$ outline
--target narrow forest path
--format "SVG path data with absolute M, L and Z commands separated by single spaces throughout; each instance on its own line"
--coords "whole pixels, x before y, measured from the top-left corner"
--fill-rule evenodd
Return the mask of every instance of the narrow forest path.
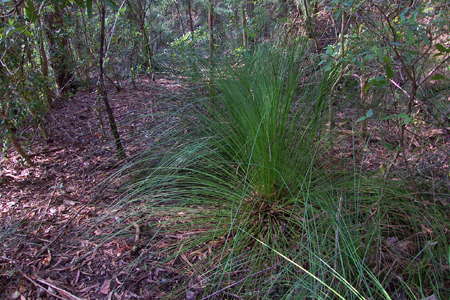
M 142 271 L 139 266 L 131 267 L 134 241 L 128 237 L 116 237 L 106 243 L 97 243 L 88 237 L 108 233 L 110 226 L 106 223 L 93 225 L 97 217 L 102 216 L 109 205 L 118 197 L 118 193 L 98 194 L 98 185 L 116 170 L 118 163 L 105 115 L 103 122 L 105 127 L 103 132 L 95 108 L 96 94 L 92 91 L 81 91 L 69 100 L 58 103 L 49 116 L 47 122 L 50 140 L 46 142 L 36 137 L 30 147 L 35 166 L 27 167 L 20 163 L 17 155 L 9 152 L 8 159 L 0 160 L 0 299 L 160 299 L 175 282 L 175 272 L 169 266 L 161 267 L 153 257 L 149 256 L 147 266 L 155 266 Z M 128 85 L 118 92 L 111 86 L 109 96 L 128 155 L 132 155 L 149 146 L 134 137 L 146 127 L 155 125 L 162 120 L 154 115 L 168 108 L 168 101 L 175 101 L 173 95 L 182 92 L 183 87 L 176 79 L 158 79 L 154 83 L 142 78 L 135 86 Z

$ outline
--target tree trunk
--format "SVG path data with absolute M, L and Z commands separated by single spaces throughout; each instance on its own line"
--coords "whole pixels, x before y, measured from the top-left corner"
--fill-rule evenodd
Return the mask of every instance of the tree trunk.
M 130 9 L 130 16 L 132 21 L 137 25 L 143 36 L 143 42 L 144 52 L 146 63 L 146 69 L 150 76 L 151 80 L 154 80 L 153 57 L 153 52 L 151 47 L 151 43 L 150 32 L 146 29 L 145 25 L 146 21 L 146 8 L 141 1 L 136 1 L 136 6 L 130 1 L 128 1 L 128 6 Z
M 254 16 L 254 9 L 255 5 L 254 0 L 247 0 L 246 3 L 246 10 L 249 18 L 253 18 Z
M 304 10 L 304 14 L 305 28 L 307 37 L 308 37 L 313 40 L 315 44 L 316 50 L 319 53 L 320 49 L 319 43 L 317 39 L 317 35 L 315 26 L 315 22 L 314 15 L 315 11 L 313 10 L 316 8 L 309 6 L 311 5 L 307 0 L 303 0 Z
M 214 68 L 214 14 L 214 5 L 213 0 L 209 0 L 208 11 L 208 18 L 209 40 L 209 52 L 210 76 L 208 85 L 209 87 L 209 96 L 212 97 L 214 96 L 213 84 Z
M 364 75 L 361 75 L 360 80 L 360 98 L 361 104 L 365 112 L 369 109 L 370 103 L 369 95 L 367 92 L 367 90 L 368 78 L 364 77 Z M 363 138 L 367 138 L 368 136 L 368 120 L 366 119 L 361 122 L 361 133 Z
M 187 0 L 187 12 L 188 16 L 189 24 L 191 34 L 191 38 L 193 42 L 194 40 L 194 26 L 192 14 L 191 0 Z
M 50 79 L 49 76 L 49 70 L 47 54 L 45 50 L 44 41 L 43 42 L 44 36 L 41 34 L 39 38 L 39 55 L 41 72 L 42 74 L 45 78 L 45 94 L 48 108 L 51 108 L 53 101 L 54 95 L 52 90 L 49 84 Z
M 289 13 L 289 5 L 287 0 L 281 0 L 279 11 L 279 13 L 278 17 L 283 18 L 287 18 Z
M 105 26 L 106 10 L 105 3 L 102 1 L 100 4 L 100 37 L 99 60 L 99 80 L 98 80 L 100 96 L 104 104 L 105 108 L 108 118 L 112 135 L 113 135 L 115 141 L 118 158 L 122 159 L 126 158 L 125 152 L 121 141 L 117 126 L 112 109 L 109 102 L 107 93 L 104 81 L 104 57 L 105 53 L 104 49 L 105 39 Z
M 214 34 L 213 30 L 214 24 L 214 5 L 213 0 L 209 0 L 208 11 L 208 20 L 209 40 L 209 57 L 211 65 L 212 65 L 213 61 L 214 47 Z
M 50 51 L 50 62 L 55 74 L 57 84 L 60 94 L 64 96 L 70 88 L 71 82 L 73 79 L 74 75 L 73 71 L 74 63 L 70 54 L 69 39 L 66 33 L 62 32 L 64 25 L 64 11 L 57 2 L 54 2 L 54 12 L 51 12 L 45 16 L 46 30 L 46 34 L 48 39 Z
M 249 36 L 248 32 L 249 32 L 248 24 L 249 20 L 250 22 L 253 20 L 254 16 L 255 1 L 253 0 L 247 0 L 246 3 L 245 7 L 246 21 L 246 27 L 247 43 L 247 47 L 253 47 L 251 46 L 255 44 L 256 37 L 252 35 Z
M 245 5 L 242 5 L 241 12 L 242 38 L 242 46 L 245 48 L 249 47 L 248 46 L 248 37 L 247 32 L 248 30 L 247 25 L 247 21 L 246 10 Z
M 144 48 L 147 64 L 147 71 L 149 74 L 151 78 L 151 80 L 154 80 L 153 60 L 153 52 L 151 48 L 150 41 L 149 33 L 147 31 L 145 27 L 145 17 L 142 21 L 141 26 L 141 31 L 144 37 L 144 44 L 145 42 Z
M 186 33 L 184 25 L 182 16 L 181 15 L 179 7 L 179 3 L 177 1 L 175 5 L 176 6 L 177 16 L 179 20 L 180 24 L 180 28 L 184 36 L 185 32 Z
M 4 120 L 7 132 L 7 135 L 10 142 L 19 155 L 24 159 L 29 166 L 33 166 L 34 164 L 27 153 L 26 152 L 21 145 L 17 138 L 16 134 L 16 129 L 10 122 L 10 121 L 5 118 Z

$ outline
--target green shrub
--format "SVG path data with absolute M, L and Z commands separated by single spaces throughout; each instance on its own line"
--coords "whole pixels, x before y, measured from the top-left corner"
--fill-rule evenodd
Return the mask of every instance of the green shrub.
M 403 218 L 403 211 L 415 206 L 403 189 L 394 184 L 386 185 L 383 180 L 371 179 L 326 167 L 321 138 L 324 111 L 327 106 L 327 95 L 336 78 L 338 67 L 325 74 L 311 73 L 306 49 L 297 48 L 289 50 L 264 47 L 257 50 L 239 65 L 216 74 L 215 88 L 218 95 L 213 98 L 201 99 L 179 114 L 177 121 L 158 136 L 158 144 L 123 170 L 130 177 L 134 177 L 121 204 L 135 204 L 136 212 L 131 218 L 148 214 L 141 220 L 158 218 L 156 226 L 161 235 L 179 236 L 180 241 L 164 249 L 171 258 L 184 257 L 201 278 L 195 284 L 206 296 L 225 299 L 228 292 L 248 299 L 269 298 L 304 299 L 308 297 L 319 299 L 333 297 L 344 299 L 390 298 L 383 284 L 389 283 L 389 269 L 379 269 L 377 257 L 382 253 L 384 240 L 392 235 L 399 239 L 417 231 L 418 226 Z M 184 293 L 187 287 L 183 286 L 179 292 Z M 399 232 L 392 232 L 392 228 L 400 228 Z

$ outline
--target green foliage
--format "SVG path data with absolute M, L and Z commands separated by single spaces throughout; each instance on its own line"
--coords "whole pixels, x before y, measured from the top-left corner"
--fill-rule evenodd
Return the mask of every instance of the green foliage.
M 445 23 L 446 9 L 435 9 L 445 2 L 438 0 L 420 2 L 413 6 L 395 3 L 391 1 L 334 1 L 329 10 L 333 13 L 336 20 L 342 19 L 349 24 L 347 30 L 341 34 L 337 43 L 328 45 L 324 60 L 340 60 L 349 66 L 348 70 L 349 74 L 356 74 L 363 78 L 368 78 L 368 84 L 364 86 L 365 92 L 374 94 L 374 98 L 383 99 L 384 106 L 376 108 L 381 112 L 391 110 L 393 105 L 401 104 L 399 113 L 411 113 L 411 101 L 417 97 L 417 86 L 423 85 L 429 78 L 435 74 L 434 78 L 442 78 L 439 73 L 448 58 L 447 48 L 440 43 L 446 34 L 446 27 Z M 392 96 L 389 87 L 394 87 L 393 91 L 400 103 L 391 100 Z M 358 12 L 359 18 L 353 22 L 351 12 Z M 433 105 L 424 100 L 424 105 Z M 427 111 L 433 111 L 432 107 Z
M 0 129 L 1 139 L 4 140 L 7 133 L 11 134 L 13 129 L 19 128 L 24 120 L 32 120 L 38 123 L 43 114 L 47 111 L 48 107 L 45 96 L 45 89 L 48 79 L 35 69 L 34 61 L 27 60 L 23 52 L 28 50 L 29 55 L 33 55 L 31 48 L 34 35 L 33 27 L 19 19 L 9 18 L 8 23 L 0 25 L 0 51 L 8 56 L 8 60 L 2 62 L 0 69 L 0 97 L 2 100 L 0 103 Z M 34 56 L 30 57 L 34 60 Z
M 193 33 L 194 39 L 192 36 L 192 32 L 188 32 L 173 41 L 169 44 L 171 48 L 172 47 L 176 50 L 186 51 L 186 50 L 197 47 L 202 44 L 205 44 L 208 40 L 208 33 L 205 28 L 200 28 L 196 30 L 195 29 L 194 34 Z

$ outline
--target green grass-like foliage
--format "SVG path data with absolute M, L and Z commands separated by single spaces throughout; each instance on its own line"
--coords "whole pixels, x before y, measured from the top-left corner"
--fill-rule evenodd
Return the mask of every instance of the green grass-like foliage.
M 194 290 L 201 291 L 206 299 L 232 299 L 234 294 L 247 299 L 334 299 L 391 299 L 384 286 L 397 284 L 398 288 L 406 282 L 392 283 L 389 278 L 390 269 L 378 266 L 384 237 L 408 235 L 420 226 L 402 218 L 413 209 L 406 193 L 396 186 L 325 167 L 321 136 L 328 93 L 335 80 L 338 67 L 327 73 L 312 72 L 306 49 L 278 49 L 263 47 L 228 69 L 222 66 L 213 80 L 215 95 L 195 102 L 179 113 L 172 124 L 164 124 L 154 146 L 124 169 L 128 178 L 133 178 L 129 183 L 122 203 L 136 207 L 136 215 L 144 216 L 142 220 L 157 219 L 158 234 L 180 237 L 178 241 L 166 249 L 166 254 L 172 258 L 181 256 L 191 264 L 197 279 Z M 392 233 L 392 228 L 407 228 L 406 233 Z M 177 292 L 184 293 L 188 287 L 184 286 Z M 408 288 L 408 293 L 414 295 L 414 291 Z

